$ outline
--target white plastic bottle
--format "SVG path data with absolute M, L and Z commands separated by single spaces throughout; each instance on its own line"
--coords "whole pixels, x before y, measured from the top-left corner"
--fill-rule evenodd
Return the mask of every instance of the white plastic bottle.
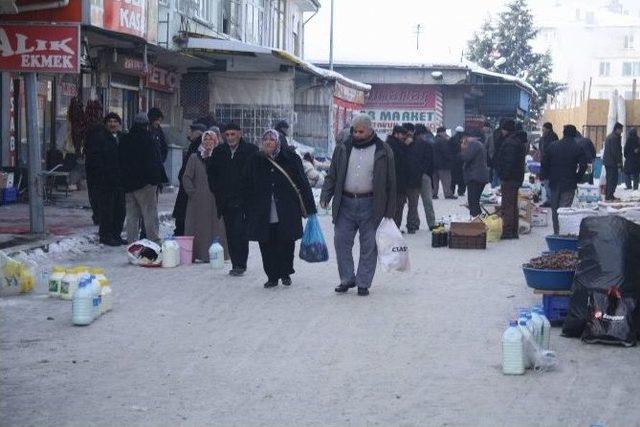
M 65 275 L 61 281 L 60 294 L 60 298 L 67 300 L 72 300 L 76 289 L 78 288 L 79 275 L 76 268 L 70 268 L 72 269 L 67 269 Z
M 62 281 L 66 273 L 65 268 L 58 266 L 54 266 L 52 272 L 49 277 L 48 283 L 49 289 L 49 296 L 52 297 L 56 297 L 56 298 L 60 297 L 60 289 Z
M 209 257 L 210 267 L 213 269 L 224 269 L 224 250 L 222 246 L 219 242 L 219 238 L 213 238 L 213 242 L 209 249 Z
M 101 309 L 103 314 L 107 312 L 112 310 L 113 304 L 113 291 L 110 285 L 108 280 L 105 280 L 101 285 Z
M 523 359 L 524 365 L 526 369 L 531 368 L 533 364 L 533 360 L 531 360 L 530 355 L 530 350 L 528 343 L 529 341 L 533 341 L 533 337 L 528 326 L 527 325 L 527 318 L 523 316 L 519 318 L 518 325 L 523 337 Z
M 550 346 L 550 338 L 551 326 L 550 322 L 544 313 L 544 309 L 539 306 L 535 308 L 538 315 L 542 319 L 541 342 L 541 349 L 545 350 L 549 350 Z
M 544 326 L 544 322 L 538 311 L 537 307 L 533 307 L 531 311 L 532 321 L 534 328 L 535 332 L 534 337 L 539 347 L 543 349 L 543 340 Z
M 522 333 L 518 327 L 518 322 L 514 320 L 509 322 L 509 326 L 502 336 L 501 345 L 502 343 L 502 369 L 504 374 L 509 375 L 521 375 L 525 373 L 524 352 L 524 345 Z
M 99 317 L 102 313 L 101 302 L 101 287 L 99 281 L 95 276 L 91 275 L 89 280 L 91 281 L 91 286 L 93 293 L 94 319 Z
M 164 241 L 162 245 L 162 267 L 166 268 L 170 268 L 177 267 L 180 263 L 180 248 L 178 244 L 173 237 L 167 237 Z
M 94 312 L 93 299 L 94 293 L 89 280 L 83 280 L 78 285 L 76 292 L 74 293 L 72 305 L 72 324 L 81 326 L 88 325 L 94 320 Z

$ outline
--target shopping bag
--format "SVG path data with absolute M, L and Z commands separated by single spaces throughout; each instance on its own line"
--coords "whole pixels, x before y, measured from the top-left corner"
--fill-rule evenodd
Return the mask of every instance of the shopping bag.
M 502 233 L 503 227 L 503 222 L 501 217 L 496 214 L 492 214 L 482 219 L 485 225 L 487 233 L 487 242 L 497 242 L 501 240 Z
M 326 262 L 329 258 L 327 246 L 318 220 L 316 215 L 314 214 L 308 217 L 303 234 L 302 241 L 300 246 L 299 257 L 304 260 L 311 263 L 322 262 Z
M 162 262 L 161 247 L 154 242 L 147 239 L 142 239 L 130 244 L 127 248 L 127 255 L 130 263 L 134 265 L 143 266 L 160 266 Z
M 408 248 L 400 231 L 393 220 L 388 218 L 384 218 L 377 229 L 376 236 L 376 240 L 378 256 L 378 260 L 385 271 L 410 271 L 410 266 Z

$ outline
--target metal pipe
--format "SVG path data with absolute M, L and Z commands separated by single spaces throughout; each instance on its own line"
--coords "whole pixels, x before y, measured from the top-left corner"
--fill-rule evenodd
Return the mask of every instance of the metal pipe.
M 25 80 L 26 102 L 27 130 L 28 152 L 28 187 L 30 219 L 30 229 L 32 234 L 44 234 L 44 218 L 43 195 L 40 190 L 41 179 L 42 157 L 41 142 L 38 133 L 37 111 L 38 107 L 37 86 L 38 86 L 36 73 L 26 73 L 24 78 Z
M 333 71 L 334 65 L 334 54 L 333 50 L 334 50 L 333 44 L 334 36 L 334 0 L 331 0 L 330 15 L 330 40 L 329 63 L 329 69 Z
M 51 1 L 33 4 L 21 6 L 17 6 L 18 13 L 51 9 L 65 7 L 69 5 L 69 0 L 54 0 Z

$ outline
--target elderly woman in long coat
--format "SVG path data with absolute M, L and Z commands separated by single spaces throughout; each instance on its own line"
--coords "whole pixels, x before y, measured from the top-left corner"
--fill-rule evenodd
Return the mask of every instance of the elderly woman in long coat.
M 317 213 L 311 188 L 304 172 L 301 160 L 293 150 L 283 149 L 280 144 L 279 133 L 275 130 L 268 130 L 262 137 L 261 150 L 250 157 L 245 167 L 242 184 L 243 200 L 247 214 L 247 228 L 249 240 L 259 242 L 264 269 L 268 280 L 263 287 L 270 288 L 277 286 L 280 280 L 285 287 L 291 285 L 291 276 L 294 272 L 293 263 L 294 259 L 295 241 L 302 237 L 302 219 L 304 210 L 309 215 Z
M 218 217 L 215 198 L 210 190 L 206 168 L 206 163 L 213 150 L 221 142 L 219 137 L 214 131 L 206 131 L 202 137 L 202 143 L 190 157 L 187 162 L 182 180 L 183 186 L 188 196 L 185 224 L 185 235 L 194 236 L 193 249 L 194 260 L 209 262 L 209 250 L 214 238 L 218 238 L 224 249 L 224 257 L 228 260 L 228 250 L 223 220 Z

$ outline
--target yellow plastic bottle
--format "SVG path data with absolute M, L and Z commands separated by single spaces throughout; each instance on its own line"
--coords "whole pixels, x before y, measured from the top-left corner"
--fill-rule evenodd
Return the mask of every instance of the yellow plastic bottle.
M 104 273 L 104 269 L 96 267 L 97 268 L 93 268 L 89 269 L 89 273 L 94 276 L 95 276 L 101 286 L 104 286 L 103 282 L 108 282 L 106 277 Z
M 71 268 L 66 270 L 65 276 L 63 278 L 61 282 L 60 291 L 60 298 L 67 300 L 71 300 L 77 288 L 80 277 L 78 268 Z
M 60 297 L 60 293 L 61 283 L 66 273 L 65 267 L 58 266 L 54 266 L 51 274 L 49 277 L 49 297 Z

